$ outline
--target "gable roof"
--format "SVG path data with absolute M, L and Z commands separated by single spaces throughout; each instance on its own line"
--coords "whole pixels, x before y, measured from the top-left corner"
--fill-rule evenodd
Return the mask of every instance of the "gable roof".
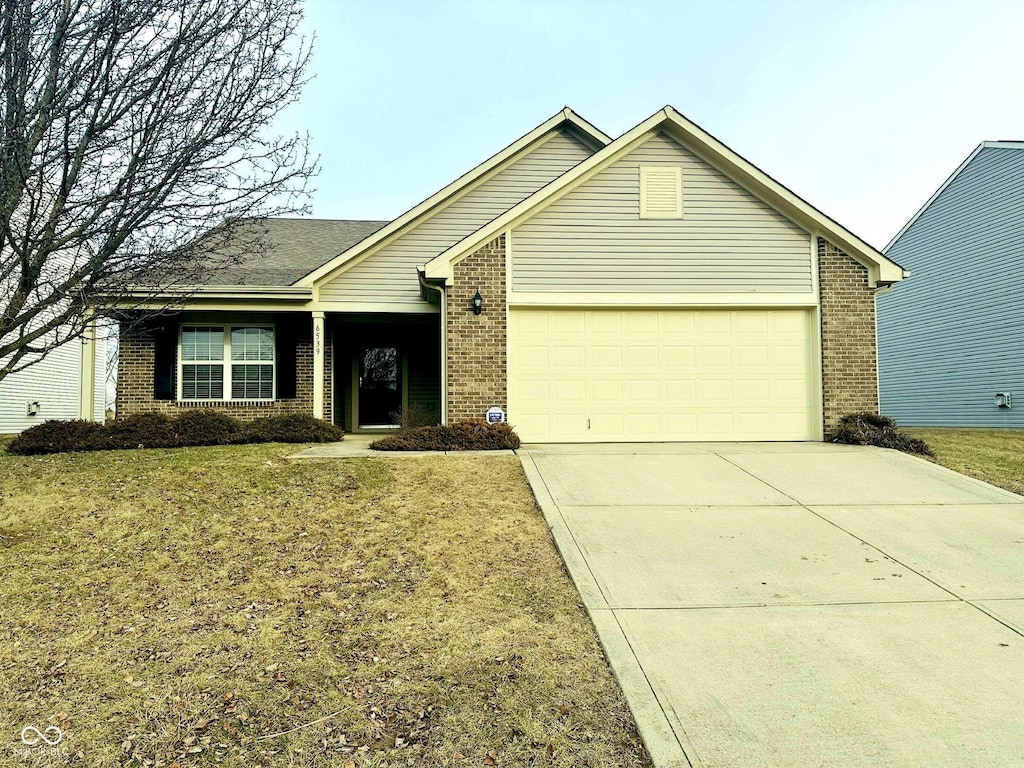
M 898 232 L 883 249 L 883 253 L 888 253 L 898 241 L 919 219 L 954 181 L 974 160 L 984 149 L 989 148 L 1024 150 L 1024 141 L 982 141 L 927 200 L 924 204 Z
M 353 247 L 341 251 L 333 258 L 323 263 L 295 282 L 295 286 L 310 286 L 331 277 L 346 264 L 419 222 L 452 197 L 473 184 L 514 156 L 554 130 L 566 125 L 571 127 L 586 142 L 596 149 L 607 145 L 613 140 L 568 107 L 564 107 L 561 111 L 433 195 L 412 208 Z
M 659 132 L 665 132 L 754 194 L 809 231 L 817 232 L 867 268 L 872 285 L 893 283 L 906 276 L 900 266 L 753 165 L 670 106 L 666 106 L 581 163 L 488 224 L 465 238 L 431 260 L 422 270 L 426 278 L 451 280 L 451 264 L 473 252 L 509 228 L 531 216 L 535 211 L 562 196 Z
M 227 245 L 216 254 L 215 262 L 224 266 L 214 266 L 203 275 L 201 285 L 236 286 L 288 286 L 335 255 L 339 248 L 349 248 L 386 225 L 386 221 L 308 219 L 304 218 L 263 218 L 243 222 Z M 260 247 L 251 247 L 257 242 Z

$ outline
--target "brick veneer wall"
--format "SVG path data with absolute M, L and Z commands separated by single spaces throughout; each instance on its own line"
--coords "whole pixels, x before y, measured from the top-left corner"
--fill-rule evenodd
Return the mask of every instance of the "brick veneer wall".
M 116 416 L 120 419 L 134 414 L 155 412 L 173 415 L 186 408 L 215 408 L 245 421 L 272 415 L 297 413 L 312 414 L 312 382 L 313 378 L 312 323 L 311 318 L 309 333 L 301 336 L 296 346 L 296 398 L 277 400 L 267 403 L 248 403 L 214 402 L 192 403 L 154 399 L 155 340 L 148 329 L 122 326 L 119 343 L 116 404 Z M 332 418 L 331 377 L 333 352 L 329 333 L 325 345 L 325 367 L 324 416 L 329 422 Z
M 447 405 L 449 422 L 465 419 L 482 419 L 487 409 L 495 405 L 507 410 L 507 378 L 506 355 L 507 323 L 505 258 L 505 239 L 503 234 L 455 265 L 453 269 L 453 285 L 447 290 L 447 362 L 448 394 Z M 483 298 L 483 312 L 479 315 L 472 314 L 471 299 L 478 289 Z
M 830 243 L 819 237 L 817 242 L 821 311 L 821 331 L 824 434 L 828 437 L 837 427 L 840 416 L 855 412 L 878 412 L 877 354 L 875 312 L 875 291 L 869 286 L 867 269 Z

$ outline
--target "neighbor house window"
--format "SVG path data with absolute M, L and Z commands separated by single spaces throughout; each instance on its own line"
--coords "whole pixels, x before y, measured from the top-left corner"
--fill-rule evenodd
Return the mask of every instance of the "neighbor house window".
M 273 400 L 275 387 L 274 328 L 267 326 L 243 325 L 227 326 L 186 325 L 181 327 L 179 363 L 179 400 Z

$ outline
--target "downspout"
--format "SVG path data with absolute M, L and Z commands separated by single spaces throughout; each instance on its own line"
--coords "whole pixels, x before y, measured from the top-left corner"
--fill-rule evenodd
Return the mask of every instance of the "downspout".
M 423 271 L 418 268 L 417 273 L 421 288 L 438 292 L 440 307 L 440 345 L 441 397 L 441 425 L 447 425 L 447 312 L 446 291 L 444 285 L 436 285 L 427 281 Z

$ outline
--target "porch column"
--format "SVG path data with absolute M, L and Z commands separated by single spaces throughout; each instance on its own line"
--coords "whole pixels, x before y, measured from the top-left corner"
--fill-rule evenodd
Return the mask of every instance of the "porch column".
M 312 311 L 313 325 L 313 416 L 318 419 L 324 419 L 324 383 L 325 361 L 325 313 L 321 311 Z
M 80 340 L 81 346 L 80 375 L 79 394 L 80 392 L 79 413 L 79 419 L 92 421 L 96 418 L 94 401 L 95 395 L 96 357 L 96 326 L 90 319 L 87 323 Z

